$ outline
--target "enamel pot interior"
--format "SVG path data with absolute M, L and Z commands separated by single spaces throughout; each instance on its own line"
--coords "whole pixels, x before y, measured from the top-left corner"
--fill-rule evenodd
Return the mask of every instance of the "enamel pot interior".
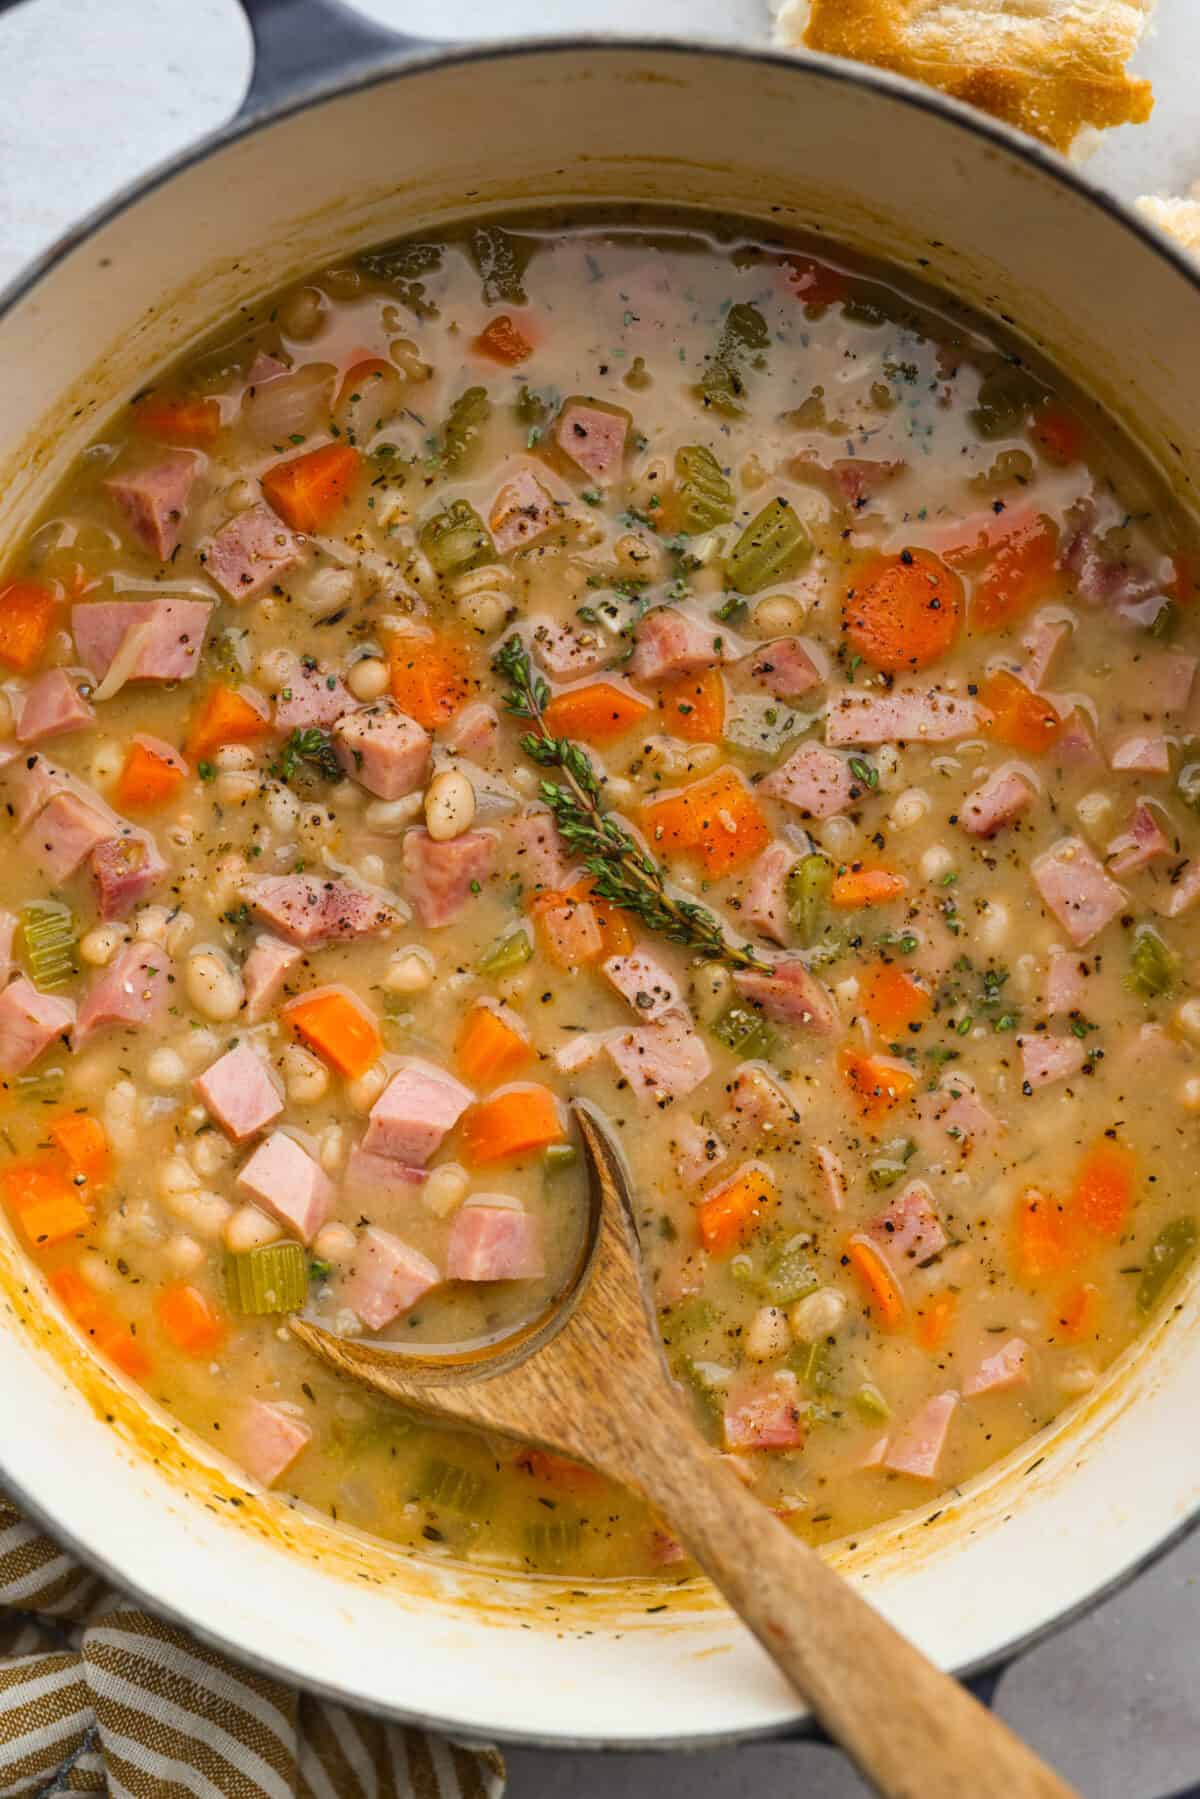
M 1200 291 L 1183 263 L 1032 148 L 907 85 L 833 64 L 693 47 L 599 43 L 494 48 L 397 66 L 219 141 L 131 196 L 18 289 L 0 323 L 0 533 L 10 542 L 106 415 L 201 330 L 295 273 L 377 240 L 464 216 L 556 201 L 632 199 L 712 207 L 828 234 L 908 267 L 1012 321 L 1137 431 L 1193 506 L 1200 481 Z M 701 1589 L 632 1584 L 586 1589 L 464 1572 L 382 1551 L 258 1493 L 121 1390 L 45 1310 L 41 1288 L 9 1241 L 0 1242 L 0 1374 L 7 1410 L 0 1463 L 17 1496 L 122 1584 L 244 1658 L 358 1704 L 442 1723 L 458 1734 L 588 1743 L 698 1742 L 782 1729 L 796 1720 L 797 1703 L 747 1636 Z M 942 1664 L 965 1670 L 1042 1630 L 1151 1555 L 1187 1525 L 1200 1497 L 1200 1449 L 1192 1396 L 1200 1386 L 1200 1316 L 1192 1289 L 1087 1403 L 977 1486 L 839 1552 L 838 1561 L 900 1627 Z

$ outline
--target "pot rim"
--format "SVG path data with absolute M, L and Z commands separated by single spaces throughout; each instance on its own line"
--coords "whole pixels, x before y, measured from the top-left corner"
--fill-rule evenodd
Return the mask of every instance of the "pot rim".
M 386 49 L 349 71 L 304 82 L 287 96 L 243 111 L 129 182 L 70 226 L 0 288 L 0 321 L 91 236 L 177 177 L 219 152 L 289 118 L 398 79 L 440 68 L 505 61 L 527 55 L 628 53 L 733 60 L 872 91 L 919 111 L 942 115 L 952 126 L 996 147 L 1068 189 L 1129 232 L 1200 294 L 1200 264 L 1123 200 L 1037 140 L 959 100 L 887 70 L 807 50 L 786 50 L 729 39 L 598 32 L 508 37 L 482 43 Z M 296 1675 L 285 1664 L 240 1646 L 218 1632 L 201 1626 L 138 1580 L 127 1577 L 60 1523 L 4 1469 L 0 1444 L 0 1469 L 5 1489 L 25 1513 L 108 1583 L 240 1664 L 294 1688 Z M 486 1739 L 536 1750 L 634 1752 L 697 1750 L 822 1734 L 810 1713 L 767 1725 L 647 1738 L 553 1734 L 489 1729 Z M 950 1672 L 963 1681 L 999 1668 L 1111 1598 L 1200 1527 L 1200 1499 L 1178 1525 L 1070 1607 Z M 369 1702 L 334 1682 L 306 1679 L 303 1688 L 327 1700 L 462 1741 L 484 1741 L 454 1718 L 408 1709 L 400 1704 Z

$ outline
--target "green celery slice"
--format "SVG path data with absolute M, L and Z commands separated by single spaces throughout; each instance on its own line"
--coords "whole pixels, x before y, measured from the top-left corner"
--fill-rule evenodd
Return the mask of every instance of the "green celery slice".
M 441 457 L 444 470 L 455 473 L 466 464 L 477 447 L 482 432 L 491 415 L 491 403 L 486 389 L 481 386 L 472 386 L 459 395 L 452 405 L 442 432 Z
M 293 1241 L 255 1247 L 249 1251 L 227 1254 L 225 1260 L 225 1287 L 230 1308 L 243 1315 L 262 1316 L 295 1312 L 305 1305 L 308 1294 L 309 1277 L 308 1258 L 303 1246 Z
M 418 1481 L 417 1497 L 432 1504 L 467 1515 L 478 1514 L 484 1510 L 491 1495 L 491 1483 L 483 1477 L 461 1465 L 432 1457 L 424 1466 Z
M 80 972 L 77 954 L 78 931 L 73 912 L 65 903 L 50 898 L 28 902 L 20 913 L 20 927 L 30 974 L 34 984 L 42 991 L 54 991 L 67 985 Z
M 750 303 L 739 302 L 728 309 L 715 352 L 709 357 L 697 391 L 705 407 L 733 416 L 741 414 L 746 390 L 745 369 L 747 365 L 759 368 L 765 366 L 765 352 L 770 344 L 770 331 L 765 319 L 757 307 Z
M 532 958 L 533 948 L 529 934 L 524 926 L 515 926 L 499 937 L 484 953 L 477 965 L 479 973 L 499 977 L 515 972 Z
M 807 530 L 787 500 L 779 495 L 760 511 L 737 539 L 726 559 L 726 583 L 741 595 L 756 594 L 767 586 L 787 581 L 807 563 L 813 552 L 813 545 Z
M 805 948 L 813 945 L 822 932 L 835 872 L 832 860 L 818 853 L 811 853 L 801 858 L 788 874 L 786 888 L 789 920 Z
M 1136 1294 L 1136 1308 L 1142 1316 L 1149 1314 L 1195 1255 L 1200 1238 L 1200 1230 L 1194 1217 L 1185 1214 L 1171 1221 L 1163 1227 L 1148 1251 Z
M 1125 982 L 1132 992 L 1146 999 L 1160 997 L 1169 992 L 1174 982 L 1176 959 L 1156 931 L 1151 926 L 1142 926 L 1137 930 L 1130 958 L 1130 969 Z
M 880 1390 L 871 1383 L 865 1383 L 858 1388 L 853 1397 L 853 1404 L 860 1417 L 868 1424 L 883 1424 L 891 1417 L 890 1409 Z
M 679 517 L 678 530 L 682 535 L 698 535 L 732 521 L 735 511 L 735 496 L 731 485 L 724 475 L 715 455 L 703 445 L 689 445 L 681 448 L 675 455 L 675 470 Z
M 451 502 L 427 520 L 420 528 L 419 544 L 437 575 L 446 577 L 463 573 L 494 560 L 495 552 L 491 538 L 477 512 L 467 501 L 459 499 Z
M 558 1567 L 581 1551 L 583 1528 L 580 1518 L 563 1516 L 525 1525 L 522 1532 L 526 1556 L 534 1565 Z
M 771 1304 L 781 1307 L 790 1306 L 817 1288 L 820 1283 L 819 1275 L 803 1249 L 794 1244 L 782 1246 L 773 1251 L 767 1261 L 765 1273 L 760 1284 L 761 1294 Z
M 471 255 L 482 281 L 482 297 L 485 305 L 505 304 L 523 306 L 529 302 L 524 281 L 525 272 L 538 247 L 536 238 L 516 235 L 493 225 L 478 225 L 472 229 L 469 241 Z
M 735 1002 L 729 1005 L 714 1022 L 711 1028 L 714 1036 L 739 1057 L 769 1059 L 777 1046 L 776 1034 L 762 1014 Z

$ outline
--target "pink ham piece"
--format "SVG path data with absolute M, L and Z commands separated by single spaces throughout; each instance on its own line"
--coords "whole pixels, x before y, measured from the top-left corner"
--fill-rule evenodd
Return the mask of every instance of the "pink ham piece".
M 304 958 L 300 948 L 265 933 L 257 937 L 246 958 L 242 972 L 247 1020 L 251 1023 L 261 1022 L 275 1007 L 284 990 L 287 977 Z
M 208 546 L 205 558 L 207 571 L 220 588 L 234 601 L 255 598 L 301 560 L 301 544 L 264 503 L 235 516 L 218 531 Z
M 0 778 L 3 782 L 7 797 L 6 809 L 16 830 L 23 831 L 55 794 L 66 791 L 75 791 L 78 784 L 66 772 L 50 762 L 44 755 L 33 753 L 25 755 L 14 753 L 0 766 Z
M 838 1021 L 833 1003 L 826 989 L 798 957 L 777 962 L 769 975 L 743 970 L 734 973 L 734 984 L 741 995 L 772 1018 L 785 1024 L 798 1025 L 822 1035 L 833 1031 Z
M 721 633 L 710 621 L 701 621 L 673 608 L 661 608 L 649 613 L 637 626 L 634 651 L 629 663 L 629 672 L 637 681 L 658 682 L 669 676 L 699 672 L 721 662 L 721 651 L 717 646 Z
M 1098 528 L 1094 503 L 1088 500 L 1075 509 L 1078 527 L 1068 542 L 1062 558 L 1062 566 L 1075 576 L 1078 595 L 1085 604 L 1118 607 L 1132 605 L 1161 592 L 1161 583 L 1150 570 L 1140 563 L 1124 561 L 1108 553 L 1105 546 L 1105 533 Z
M 1088 972 L 1087 967 L 1074 952 L 1055 950 L 1049 954 L 1044 982 L 1044 1004 L 1047 1014 L 1051 1016 L 1066 1014 L 1079 1009 L 1083 1003 Z
M 579 401 L 568 401 L 555 424 L 555 441 L 564 454 L 593 480 L 603 485 L 620 473 L 624 455 L 629 419 L 626 413 Z
M 983 1359 L 972 1373 L 964 1380 L 962 1389 L 963 1397 L 968 1399 L 1028 1386 L 1031 1378 L 1031 1352 L 1028 1344 L 1020 1337 L 1014 1337 L 1001 1346 L 995 1353 Z
M 969 735 L 979 729 L 980 709 L 972 698 L 959 698 L 933 690 L 895 688 L 886 694 L 842 689 L 831 696 L 825 739 L 830 746 L 876 746 L 886 743 L 912 743 L 952 741 Z
M 821 684 L 822 675 L 799 641 L 794 638 L 782 638 L 767 644 L 748 659 L 750 677 L 776 698 L 789 702 L 797 700 Z
M 95 847 L 90 860 L 100 917 L 106 921 L 125 919 L 168 874 L 168 868 L 153 837 L 149 832 L 127 828 L 122 835 L 109 838 Z
M 368 1329 L 378 1331 L 412 1309 L 424 1295 L 440 1284 L 441 1277 L 436 1265 L 421 1253 L 390 1233 L 376 1227 L 368 1227 L 363 1233 L 347 1279 L 342 1289 L 342 1296 Z
M 762 852 L 751 867 L 748 886 L 740 917 L 752 930 L 780 945 L 786 945 L 790 936 L 788 912 L 787 885 L 788 877 L 797 860 L 797 853 L 785 840 L 777 839 Z
M 825 819 L 843 812 L 864 795 L 864 788 L 854 780 L 847 762 L 833 751 L 813 743 L 806 743 L 760 783 L 759 792 L 791 806 L 804 818 Z
M 162 561 L 167 561 L 178 547 L 181 527 L 191 489 L 199 467 L 197 459 L 188 453 L 176 451 L 169 454 L 153 466 L 112 476 L 103 483 L 128 520 L 133 533 L 144 547 Z
M 576 627 L 546 619 L 536 620 L 531 637 L 533 651 L 540 665 L 551 675 L 561 680 L 580 678 L 596 673 L 612 660 L 615 650 L 598 631 L 588 628 Z
M 54 794 L 23 834 L 22 842 L 39 871 L 51 885 L 58 885 L 75 873 L 98 846 L 113 838 L 119 827 L 113 815 L 97 800 L 91 800 L 70 789 Z
M 678 1177 L 685 1187 L 697 1185 L 726 1158 L 728 1151 L 716 1132 L 705 1128 L 694 1119 L 684 1116 L 673 1124 L 671 1149 Z
M 1062 730 L 1054 746 L 1054 756 L 1060 766 L 1080 771 L 1099 770 L 1106 767 L 1104 758 L 1098 746 L 1090 721 L 1080 709 L 1074 709 L 1065 717 Z
M 1125 902 L 1125 893 L 1109 876 L 1095 855 L 1082 839 L 1068 836 L 1031 862 L 1031 876 L 1043 901 L 1077 947 L 1085 945 L 1101 932 L 1121 910 Z
M 901 1275 L 930 1261 L 945 1248 L 948 1238 L 934 1207 L 932 1193 L 925 1183 L 914 1179 L 886 1208 L 867 1223 L 864 1229 L 897 1275 Z
M 1036 800 L 1036 790 L 1025 776 L 1014 770 L 994 770 L 982 785 L 967 796 L 958 814 L 959 822 L 968 835 L 988 838 L 1017 821 Z
M 425 1164 L 475 1098 L 473 1092 L 445 1070 L 414 1057 L 397 1072 L 371 1108 L 362 1147 L 369 1154 L 385 1156 L 410 1166 Z
M 1135 734 L 1121 740 L 1112 751 L 1109 764 L 1115 770 L 1161 775 L 1170 773 L 1170 750 L 1166 739 L 1163 735 Z
M 1191 910 L 1200 900 L 1200 859 L 1193 859 L 1184 863 L 1180 869 L 1172 875 L 1171 881 L 1154 895 L 1153 903 L 1156 911 L 1162 916 L 1177 917 Z
M 1122 877 L 1142 869 L 1155 859 L 1168 858 L 1174 854 L 1173 844 L 1161 828 L 1157 817 L 1150 805 L 1139 801 L 1135 806 L 1127 830 L 1107 845 L 1108 867 L 1111 874 Z
M 684 1022 L 674 1017 L 660 1023 L 614 1033 L 605 1039 L 605 1048 L 618 1073 L 640 1103 L 664 1106 L 690 1093 L 706 1079 L 711 1071 L 711 1059 L 703 1040 Z
M 844 1164 L 832 1149 L 825 1145 L 818 1145 L 813 1152 L 820 1176 L 821 1189 L 829 1210 L 837 1214 L 844 1209 L 848 1184 Z
M 890 1439 L 881 1465 L 887 1470 L 930 1481 L 937 1479 L 951 1424 L 960 1401 L 955 1392 L 945 1392 L 927 1401 L 905 1428 Z
M 194 1087 L 206 1109 L 233 1141 L 240 1143 L 264 1129 L 282 1113 L 284 1104 L 275 1080 L 263 1061 L 248 1045 L 239 1044 L 220 1057 L 194 1082 Z
M 13 944 L 18 921 L 15 915 L 6 911 L 0 911 L 0 989 L 7 983 L 13 970 Z
M 246 375 L 247 387 L 251 390 L 275 377 L 289 372 L 288 364 L 273 355 L 260 350 L 256 355 Z
M 39 992 L 25 976 L 17 974 L 0 993 L 0 1074 L 9 1077 L 21 1074 L 45 1051 L 54 1039 L 62 1037 L 75 1023 L 75 1003 L 58 996 Z
M 572 869 L 555 821 L 549 811 L 529 810 L 519 815 L 512 821 L 511 832 L 516 846 L 515 853 L 516 865 L 526 888 L 559 892 L 569 885 Z
M 388 700 L 347 713 L 338 720 L 334 730 L 334 749 L 340 768 L 373 795 L 388 801 L 405 797 L 424 785 L 431 761 L 431 735 Z
M 903 461 L 889 461 L 858 457 L 837 458 L 825 465 L 815 452 L 805 452 L 789 460 L 786 471 L 798 480 L 811 482 L 827 493 L 834 501 L 851 507 L 858 511 L 863 510 L 880 489 L 899 476 L 907 466 Z
M 1023 1090 L 1027 1093 L 1078 1074 L 1088 1058 L 1083 1042 L 1077 1037 L 1038 1033 L 1019 1037 L 1016 1041 L 1022 1057 Z
M 1139 712 L 1147 717 L 1163 718 L 1182 713 L 1187 707 L 1192 694 L 1198 662 L 1196 657 L 1173 649 L 1163 649 L 1148 653 L 1122 665 L 1119 702 L 1127 717 Z
M 365 1206 L 394 1208 L 411 1200 L 428 1179 L 428 1170 L 422 1167 L 413 1167 L 389 1157 L 371 1153 L 356 1144 L 348 1156 L 343 1183 L 344 1191 L 358 1209 Z
M 317 1162 L 292 1138 L 282 1131 L 277 1130 L 256 1148 L 238 1173 L 235 1184 L 239 1193 L 268 1213 L 306 1244 L 310 1244 L 328 1217 L 335 1197 L 333 1186 Z
M 446 1276 L 450 1281 L 485 1282 L 541 1278 L 545 1271 L 541 1224 L 538 1217 L 513 1207 L 486 1204 L 486 1195 L 460 1209 L 452 1226 L 447 1247 Z
M 95 710 L 80 694 L 74 682 L 63 669 L 53 669 L 39 676 L 25 693 L 16 721 L 15 734 L 19 743 L 26 744 L 88 728 L 95 720 Z
M 172 598 L 141 600 L 92 601 L 71 607 L 72 630 L 79 657 L 98 681 L 103 678 L 131 631 L 142 626 L 151 627 L 142 641 L 128 678 L 133 680 L 174 681 L 190 678 L 198 667 L 213 606 L 209 601 Z
M 439 743 L 447 752 L 477 762 L 483 762 L 496 750 L 499 734 L 499 718 L 495 708 L 485 702 L 477 701 L 467 705 L 439 733 Z
M 406 832 L 401 850 L 406 892 L 421 925 L 434 929 L 452 923 L 482 884 L 492 876 L 496 867 L 498 843 L 493 831 L 470 830 L 451 840 L 437 841 L 423 828 Z
M 99 1030 L 112 1026 L 134 1029 L 157 1023 L 165 1012 L 171 982 L 173 978 L 171 960 L 161 946 L 139 941 L 125 946 L 109 967 L 96 977 L 82 1003 L 73 1035 L 74 1048 L 78 1050 Z
M 958 1144 L 970 1146 L 975 1140 L 990 1137 L 1004 1131 L 1007 1127 L 981 1101 L 970 1083 L 961 1076 L 948 1077 L 941 1088 L 918 1096 L 916 1104 L 920 1117 L 933 1123 Z
M 1017 671 L 1023 681 L 1034 691 L 1041 689 L 1060 650 L 1073 631 L 1069 621 L 1038 614 L 1026 625 L 1021 638 L 1022 659 Z
M 252 909 L 290 943 L 307 947 L 331 941 L 346 941 L 387 932 L 398 922 L 398 913 L 381 896 L 338 879 L 300 875 L 255 877 L 243 884 L 242 895 Z
M 313 665 L 307 667 L 298 655 L 288 656 L 286 669 L 277 679 L 277 685 L 272 695 L 275 704 L 274 725 L 279 733 L 290 734 L 294 729 L 329 728 L 354 707 L 355 702 L 340 677 Z
M 502 556 L 543 536 L 556 521 L 557 509 L 551 496 L 529 469 L 522 467 L 514 472 L 497 493 L 489 513 L 489 527 L 497 553 Z
M 562 903 L 546 907 L 540 914 L 539 927 L 553 961 L 565 969 L 573 970 L 597 960 L 604 951 L 604 940 L 596 908 L 586 901 L 568 898 Z
M 670 1012 L 687 1012 L 678 985 L 671 973 L 655 958 L 645 952 L 637 952 L 629 955 L 609 957 L 602 965 L 602 971 L 615 989 L 647 1023 L 656 1023 Z
M 265 1487 L 270 1487 L 295 1461 L 311 1441 L 312 1431 L 303 1421 L 276 1405 L 250 1399 L 243 1402 L 236 1413 L 228 1445 L 230 1455 L 251 1477 Z
M 724 1443 L 727 1450 L 736 1453 L 759 1451 L 788 1451 L 803 1447 L 807 1432 L 807 1408 L 800 1397 L 795 1374 L 782 1371 L 746 1389 L 726 1403 L 723 1420 Z
M 562 1073 L 576 1073 L 595 1064 L 603 1053 L 613 1032 L 598 1032 L 576 1031 L 554 1051 L 553 1059 L 556 1068 Z

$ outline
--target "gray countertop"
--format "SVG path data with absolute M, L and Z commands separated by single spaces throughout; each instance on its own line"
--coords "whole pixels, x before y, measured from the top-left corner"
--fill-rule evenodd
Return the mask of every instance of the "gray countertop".
M 247 80 L 250 44 L 235 0 L 33 0 L 0 18 L 0 282 L 115 188 L 219 123 L 230 113 Z M 996 1709 L 1091 1799 L 1200 1799 L 1200 1538 L 1197 1534 L 1124 1590 L 1007 1668 L 995 1688 Z M 691 1799 L 792 1799 L 853 1799 L 866 1791 L 835 1751 L 804 1743 L 752 1747 L 688 1757 L 632 1756 L 624 1758 L 510 1751 L 513 1799 L 600 1799 L 618 1790 L 624 1799 L 657 1799 L 686 1785 Z M 1200 177 L 1200 118 L 1194 74 L 1200 60 L 1200 7 L 1195 0 L 1162 0 L 1160 24 L 1137 61 L 1154 82 L 1159 104 L 1150 127 L 1112 132 L 1089 164 L 1092 174 L 1126 196 L 1148 191 L 1182 191 Z M 469 38 L 548 28 L 540 0 L 362 0 L 362 11 L 412 32 Z M 654 29 L 765 38 L 765 0 L 659 0 Z M 644 0 L 606 0 L 599 10 L 579 0 L 557 0 L 554 29 L 645 27 Z

